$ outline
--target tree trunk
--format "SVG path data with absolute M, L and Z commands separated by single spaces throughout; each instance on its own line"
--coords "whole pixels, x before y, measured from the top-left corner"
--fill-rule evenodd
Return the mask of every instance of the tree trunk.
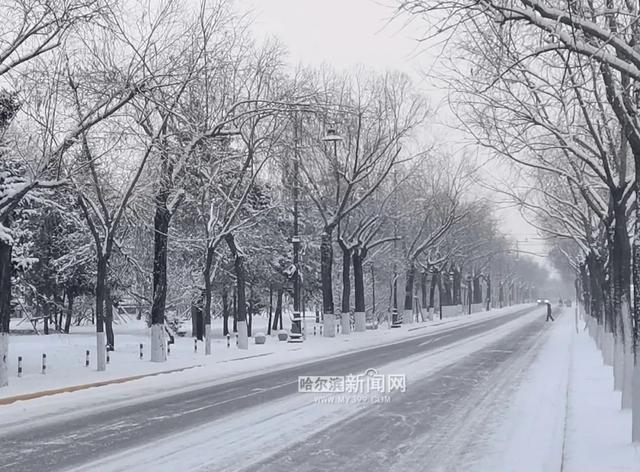
M 273 312 L 273 286 L 270 282 L 269 287 L 269 312 L 268 316 L 267 335 L 271 335 L 272 330 Z
M 371 273 L 372 295 L 372 312 L 375 317 L 376 315 L 376 286 L 375 273 L 375 269 L 373 264 L 371 264 Z
M 355 332 L 361 332 L 366 330 L 366 314 L 364 284 L 364 277 L 362 260 L 361 249 L 357 246 L 352 253 L 352 258 L 354 277 L 355 325 Z
M 473 278 L 470 274 L 467 277 L 467 284 L 466 288 L 467 296 L 465 302 L 468 306 L 468 311 L 467 309 L 468 314 L 471 314 L 471 306 L 473 302 Z
M 633 241 L 632 247 L 633 251 L 632 269 L 633 273 L 633 350 L 633 382 L 632 389 L 633 393 L 632 406 L 632 442 L 640 442 L 640 349 L 638 345 L 639 341 L 640 323 L 640 205 L 636 205 L 635 212 L 635 219 Z M 640 188 L 640 156 L 634 152 L 635 170 L 635 179 L 636 189 Z
M 247 319 L 248 337 L 252 337 L 253 335 L 252 327 L 253 317 L 254 311 L 253 313 L 254 308 L 253 304 L 250 300 L 248 305 L 247 312 Z
M 323 336 L 328 337 L 335 337 L 335 318 L 332 285 L 333 282 L 332 277 L 333 251 L 332 242 L 332 228 L 324 228 L 321 238 L 321 245 L 320 249 L 321 255 L 321 280 L 323 307 Z
M 492 299 L 492 292 L 491 277 L 489 273 L 486 280 L 487 281 L 486 294 L 486 311 L 492 310 L 491 309 Z
M 222 291 L 222 307 L 223 313 L 222 311 L 223 319 L 223 335 L 226 337 L 229 333 L 228 321 L 229 317 L 228 289 L 225 284 Z
M 462 276 L 461 269 L 454 266 L 451 271 L 452 275 L 452 286 L 451 290 L 452 296 L 447 298 L 449 302 L 445 304 L 462 305 L 462 292 L 461 288 L 462 280 Z M 449 282 L 445 282 L 445 286 L 446 288 L 448 283 Z M 449 290 L 448 287 L 444 290 Z
M 614 371 L 616 375 L 614 381 L 618 390 L 622 391 L 622 408 L 631 406 L 632 371 L 627 371 L 625 379 L 625 356 L 630 356 L 632 352 L 633 340 L 631 313 L 629 309 L 631 295 L 630 291 L 631 257 L 631 247 L 629 242 L 627 210 L 626 205 L 620 205 L 623 189 L 617 189 L 613 193 L 614 226 L 612 252 L 611 252 L 613 272 L 613 288 L 612 292 L 613 302 L 613 321 L 615 329 L 616 341 Z M 626 359 L 626 363 L 630 365 L 630 359 Z
M 438 286 L 439 271 L 438 270 L 434 270 L 432 274 L 430 287 L 429 292 L 429 305 L 428 305 L 430 309 L 434 309 L 435 307 L 435 292 Z
M 248 349 L 248 335 L 246 313 L 246 276 L 244 264 L 244 255 L 238 250 L 233 234 L 227 234 L 225 239 L 230 250 L 234 258 L 234 272 L 236 277 L 237 297 L 237 314 L 238 340 L 238 347 L 241 349 Z
M 413 315 L 413 299 L 415 276 L 415 266 L 413 262 L 410 262 L 406 270 L 405 275 L 405 291 L 403 319 L 403 323 L 410 324 L 414 322 Z
M 441 274 L 443 285 L 443 294 L 442 305 L 452 305 L 454 301 L 459 302 L 455 304 L 460 304 L 462 300 L 453 300 L 452 293 L 452 282 L 451 277 L 449 273 L 445 271 Z M 457 296 L 459 297 L 462 295 L 458 294 Z M 454 276 L 455 278 L 455 271 Z
M 342 334 L 349 334 L 350 330 L 350 316 L 351 308 L 350 303 L 351 285 L 350 278 L 351 256 L 352 250 L 341 241 L 340 245 L 342 252 L 342 281 L 341 318 L 341 324 Z
M 252 290 L 251 290 L 248 304 L 247 319 L 247 325 L 248 337 L 252 337 L 252 322 L 254 306 L 253 301 L 253 297 Z
M 204 327 L 205 347 L 205 355 L 211 355 L 211 345 L 212 341 L 211 336 L 211 306 L 212 292 L 211 271 L 211 267 L 213 262 L 214 252 L 210 246 L 207 246 L 205 263 L 203 271 L 203 275 L 205 291 L 204 292 L 205 297 L 204 302 L 203 314 L 205 329 Z
M 605 286 L 603 265 L 603 261 L 599 256 L 592 252 L 587 255 L 587 263 L 589 268 L 590 278 L 591 310 L 591 314 L 598 322 L 599 326 L 603 326 L 603 287 Z
M 582 262 L 579 267 L 580 275 L 581 296 L 582 306 L 584 310 L 587 315 L 591 316 L 590 305 L 591 307 L 590 294 L 590 287 L 589 274 L 588 274 L 586 262 Z
M 351 284 L 350 280 L 351 256 L 352 250 L 342 243 L 340 245 L 342 252 L 342 288 L 341 311 L 343 313 L 349 313 L 351 309 L 350 304 Z
M 190 308 L 191 312 L 192 337 L 196 337 L 197 335 L 197 312 L 195 304 L 195 300 L 194 302 L 192 299 Z
M 421 301 L 422 309 L 424 310 L 428 309 L 428 273 L 426 270 L 421 272 L 421 280 L 420 284 L 421 290 Z
M 283 291 L 284 291 L 282 286 L 278 286 L 277 291 L 275 314 L 273 322 L 273 330 L 276 331 L 278 330 L 278 320 L 280 320 L 280 329 L 282 329 L 282 317 L 283 295 Z
M 198 298 L 194 299 L 191 306 L 192 320 L 194 320 L 193 324 L 195 327 L 193 334 L 197 340 L 202 341 L 204 340 L 204 321 L 203 312 L 204 300 L 205 296 L 204 291 L 201 291 Z
M 12 246 L 0 238 L 0 387 L 8 386 L 8 361 L 9 333 L 11 310 L 11 288 L 12 266 Z M 8 226 L 9 224 L 6 220 L 3 225 Z
M 237 334 L 238 330 L 237 325 L 238 318 L 237 303 L 237 287 L 235 284 L 233 287 L 233 300 L 232 307 L 233 313 L 232 311 L 233 319 L 233 330 L 234 334 Z
M 104 311 L 105 291 L 108 268 L 108 259 L 101 253 L 101 249 L 98 247 L 98 265 L 97 270 L 95 295 L 96 299 L 95 310 L 95 315 L 96 335 L 97 339 L 96 343 L 97 370 L 102 371 L 106 370 L 106 339 L 104 329 Z
M 43 330 L 44 335 L 49 335 L 49 330 L 50 310 L 50 306 L 48 300 L 48 299 L 45 295 L 45 299 L 42 305 L 43 321 L 44 325 Z
M 61 332 L 61 324 L 59 320 L 59 312 L 58 308 L 60 299 L 54 286 L 52 289 L 53 296 L 52 313 L 52 318 L 54 325 L 54 330 L 57 332 Z
M 64 333 L 69 334 L 73 313 L 73 309 L 75 294 L 73 290 L 69 289 L 67 292 L 67 311 L 65 323 L 64 328 Z
M 113 301 L 111 295 L 111 289 L 108 284 L 105 288 L 105 320 L 106 340 L 107 344 L 106 348 L 111 351 L 115 350 L 115 344 L 113 328 Z
M 481 304 L 482 302 L 481 278 L 480 276 L 476 276 L 473 280 L 473 303 L 476 304 Z
M 167 358 L 164 331 L 165 312 L 167 288 L 167 267 L 168 233 L 171 216 L 167 206 L 170 191 L 166 182 L 166 165 L 163 161 L 163 174 L 161 178 L 161 187 L 155 197 L 154 242 L 153 285 L 153 297 L 151 311 L 151 362 L 165 362 Z

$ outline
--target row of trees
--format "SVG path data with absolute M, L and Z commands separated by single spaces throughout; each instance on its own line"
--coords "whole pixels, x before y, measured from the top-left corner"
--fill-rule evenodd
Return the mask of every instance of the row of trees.
M 524 216 L 548 236 L 554 248 L 554 259 L 561 270 L 572 267 L 578 297 L 586 311 L 598 323 L 605 360 L 614 364 L 615 389 L 622 391 L 622 408 L 633 408 L 633 441 L 640 441 L 640 351 L 638 345 L 638 328 L 640 324 L 640 217 L 637 193 L 640 170 L 640 123 L 638 119 L 638 81 L 640 77 L 638 6 L 627 1 L 565 2 L 484 0 L 479 2 L 456 0 L 442 2 L 400 1 L 400 11 L 425 19 L 429 34 L 449 34 L 454 29 L 460 32 L 453 41 L 458 44 L 451 56 L 451 84 L 458 95 L 456 111 L 464 128 L 491 153 L 516 164 L 522 185 L 507 187 L 506 193 L 521 207 Z M 445 27 L 430 22 L 430 18 L 441 16 L 444 11 L 449 16 Z
M 10 20 L 0 43 L 0 269 L 0 386 L 6 385 L 10 318 L 13 308 L 36 312 L 36 317 L 67 333 L 70 328 L 77 300 L 91 299 L 97 336 L 98 371 L 106 368 L 106 349 L 115 349 L 114 305 L 132 297 L 150 315 L 152 361 L 166 361 L 165 323 L 168 314 L 194 313 L 196 333 L 206 341 L 206 353 L 211 354 L 211 326 L 214 312 L 221 314 L 226 330 L 232 304 L 240 348 L 247 349 L 251 315 L 266 304 L 266 293 L 276 294 L 276 319 L 282 316 L 283 296 L 298 282 L 307 305 L 320 298 L 327 337 L 335 335 L 334 290 L 342 287 L 341 313 L 356 311 L 356 328 L 363 330 L 367 305 L 373 308 L 376 288 L 389 287 L 391 306 L 396 299 L 399 274 L 404 271 L 406 314 L 413 312 L 418 273 L 425 307 L 427 283 L 442 287 L 444 301 L 458 304 L 461 281 L 470 273 L 475 297 L 482 301 L 479 279 L 498 280 L 510 287 L 537 270 L 517 259 L 485 203 L 473 200 L 469 192 L 473 169 L 422 143 L 420 132 L 428 116 L 428 105 L 403 74 L 357 70 L 344 75 L 324 68 L 289 70 L 284 63 L 285 52 L 276 42 L 254 43 L 246 36 L 247 23 L 229 1 L 159 1 L 67 0 L 63 2 L 2 0 L 0 16 Z M 290 257 L 292 237 L 299 237 L 299 260 Z M 334 260 L 341 260 L 342 284 L 333 276 Z M 347 316 L 342 316 L 344 333 L 351 329 Z M 337 244 L 342 257 L 333 255 Z M 351 304 L 352 280 L 355 305 Z

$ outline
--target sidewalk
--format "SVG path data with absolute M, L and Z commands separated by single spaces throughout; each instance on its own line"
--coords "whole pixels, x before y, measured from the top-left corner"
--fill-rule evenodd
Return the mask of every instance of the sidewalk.
M 498 472 L 640 472 L 640 447 L 631 444 L 631 416 L 629 411 L 620 412 L 620 393 L 613 391 L 613 368 L 604 366 L 601 357 L 588 333 L 582 330 L 584 323 L 579 321 L 580 332 L 576 333 L 574 308 L 564 312 L 553 324 L 547 338 L 530 366 L 515 383 L 520 383 L 495 430 L 487 433 L 489 437 L 485 458 L 477 470 L 494 470 Z
M 640 471 L 640 446 L 631 444 L 631 410 L 620 411 L 621 393 L 613 391 L 613 368 L 603 365 L 602 357 L 593 340 L 581 329 L 579 334 L 573 334 L 572 367 L 570 373 L 564 459 L 564 472 L 603 472 L 607 471 L 632 472 Z M 582 329 L 585 323 L 579 322 Z

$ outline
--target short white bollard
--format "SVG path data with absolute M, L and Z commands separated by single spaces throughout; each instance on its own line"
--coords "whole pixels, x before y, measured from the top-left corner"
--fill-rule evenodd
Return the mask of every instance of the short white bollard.
M 168 340 L 167 343 L 167 355 L 170 355 L 171 351 L 170 346 L 171 344 Z
M 22 376 L 22 356 L 18 356 L 18 367 L 17 376 L 20 377 Z
M 142 360 L 143 358 L 143 345 L 141 342 L 139 345 L 139 359 Z
M 90 363 L 90 351 L 88 350 L 86 350 L 85 367 L 88 367 Z
M 198 340 L 196 339 L 194 339 L 194 352 L 198 353 L 197 352 L 197 347 L 198 349 L 197 342 Z
M 46 355 L 44 352 L 42 355 L 42 368 L 41 372 L 42 374 L 46 374 Z
M 226 336 L 227 342 L 227 348 L 231 347 L 230 346 L 230 335 L 228 332 Z
M 108 345 L 106 348 L 106 363 L 109 364 L 110 362 L 110 351 Z

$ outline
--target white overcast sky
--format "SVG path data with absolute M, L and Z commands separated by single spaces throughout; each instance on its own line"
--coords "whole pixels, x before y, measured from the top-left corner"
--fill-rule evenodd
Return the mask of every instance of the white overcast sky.
M 446 106 L 446 92 L 440 89 L 424 72 L 437 70 L 438 47 L 428 48 L 417 41 L 421 33 L 419 24 L 415 23 L 408 26 L 397 21 L 389 24 L 389 18 L 393 15 L 392 0 L 237 0 L 242 9 L 250 8 L 254 17 L 253 32 L 257 38 L 278 37 L 289 51 L 291 64 L 319 65 L 325 62 L 338 69 L 347 69 L 360 64 L 380 70 L 394 69 L 403 71 L 411 76 L 419 89 L 428 96 L 432 106 L 436 111 L 435 121 L 442 123 L 435 128 L 440 142 L 453 149 L 457 148 L 463 139 L 459 133 L 445 126 L 453 120 Z M 503 221 L 503 230 L 519 241 L 520 250 L 542 251 L 542 244 L 536 241 L 535 230 L 524 222 L 515 209 L 500 211 Z

